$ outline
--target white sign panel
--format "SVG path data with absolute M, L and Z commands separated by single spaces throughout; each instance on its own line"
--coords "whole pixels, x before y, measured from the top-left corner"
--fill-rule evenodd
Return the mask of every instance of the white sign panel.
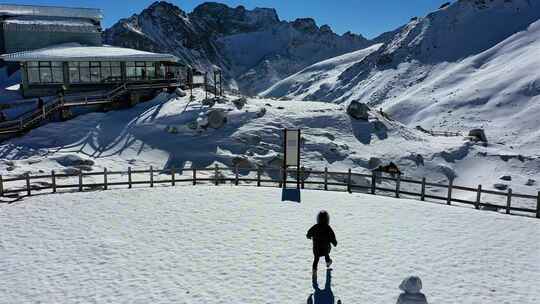
M 286 166 L 298 166 L 300 154 L 299 156 L 299 135 L 300 131 L 298 130 L 286 130 L 286 148 L 285 146 L 286 154 Z
M 204 75 L 194 75 L 192 78 L 193 84 L 203 84 L 205 83 L 205 79 Z

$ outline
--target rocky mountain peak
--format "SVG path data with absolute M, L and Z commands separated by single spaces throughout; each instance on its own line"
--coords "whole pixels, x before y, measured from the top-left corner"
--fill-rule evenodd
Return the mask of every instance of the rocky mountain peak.
M 155 17 L 164 18 L 175 16 L 187 17 L 187 14 L 181 9 L 177 6 L 166 1 L 156 1 L 143 11 L 141 15 L 151 16 Z
M 207 2 L 198 6 L 189 14 L 174 5 L 165 1 L 157 1 L 141 12 L 127 19 L 123 19 L 104 32 L 103 39 L 106 44 L 157 52 L 172 53 L 179 57 L 182 62 L 204 71 L 209 71 L 215 66 L 221 67 L 231 88 L 235 88 L 245 93 L 256 94 L 281 79 L 313 63 L 349 52 L 361 49 L 372 43 L 366 39 L 355 34 L 336 35 L 328 25 L 318 26 L 313 18 L 301 18 L 291 22 L 281 21 L 275 9 L 267 8 L 248 9 L 244 6 L 230 7 L 224 4 L 213 2 Z
M 230 34 L 242 32 L 248 32 L 255 31 L 275 25 L 280 22 L 277 13 L 274 9 L 266 8 L 257 8 L 253 10 L 248 10 L 243 6 L 232 8 L 224 4 L 212 2 L 206 2 L 196 7 L 190 15 L 191 18 L 201 20 L 205 22 L 207 26 L 222 34 Z
M 314 19 L 310 18 L 299 18 L 292 22 L 292 26 L 299 31 L 306 32 L 315 32 L 319 30 L 319 28 L 316 23 Z

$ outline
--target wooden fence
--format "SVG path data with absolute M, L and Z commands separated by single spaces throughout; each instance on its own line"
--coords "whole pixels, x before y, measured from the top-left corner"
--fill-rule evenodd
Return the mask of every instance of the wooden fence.
M 418 180 L 398 176 L 394 177 L 381 175 L 375 172 L 369 174 L 355 173 L 350 169 L 346 172 L 333 172 L 325 168 L 323 172 L 302 168 L 299 172 L 289 169 L 283 181 L 283 169 L 277 168 L 260 167 L 255 169 L 220 167 L 216 166 L 212 168 L 166 169 L 156 170 L 152 167 L 144 170 L 110 171 L 106 169 L 99 172 L 86 172 L 80 171 L 74 174 L 58 174 L 53 171 L 49 174 L 35 175 L 27 174 L 23 176 L 6 178 L 0 175 L 0 197 L 18 197 L 45 193 L 56 193 L 63 189 L 71 189 L 71 191 L 106 190 L 116 187 L 126 187 L 130 189 L 137 185 L 148 185 L 152 187 L 159 185 L 166 185 L 175 186 L 181 183 L 196 185 L 206 183 L 217 185 L 223 184 L 228 182 L 238 186 L 242 183 L 256 184 L 257 187 L 266 186 L 281 186 L 291 184 L 303 189 L 316 189 L 330 191 L 362 192 L 377 195 L 391 195 L 397 198 L 403 197 L 440 202 L 450 205 L 454 203 L 469 205 L 477 209 L 484 208 L 495 210 L 503 210 L 508 214 L 516 214 L 534 216 L 540 219 L 540 192 L 536 195 L 529 195 L 514 193 L 511 188 L 506 192 L 483 189 L 482 184 L 475 188 L 454 185 L 452 180 L 447 184 L 428 182 L 425 178 Z M 473 201 L 458 198 L 454 193 L 458 191 L 467 192 L 477 198 Z M 486 195 L 497 196 L 506 201 L 502 205 L 487 201 Z M 534 209 L 516 205 L 518 199 L 522 201 L 527 200 Z M 404 185 L 415 185 L 418 191 L 405 189 Z M 87 183 L 89 177 L 98 178 L 100 182 Z M 225 173 L 230 173 L 228 177 Z

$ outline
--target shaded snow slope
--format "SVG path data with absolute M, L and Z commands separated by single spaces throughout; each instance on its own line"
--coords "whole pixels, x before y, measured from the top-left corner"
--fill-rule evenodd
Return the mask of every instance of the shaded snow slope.
M 383 116 L 377 111 L 370 113 L 369 121 L 357 121 L 350 118 L 342 105 L 323 102 L 284 101 L 250 98 L 244 108 L 239 110 L 230 102 L 216 104 L 213 109 L 227 112 L 227 122 L 220 130 L 196 128 L 203 123 L 212 109 L 200 105 L 205 93 L 195 90 L 197 101 L 188 104 L 188 97 L 178 98 L 162 95 L 153 101 L 126 110 L 82 115 L 66 122 L 52 123 L 33 130 L 21 138 L 12 139 L 0 145 L 0 174 L 7 176 L 18 176 L 29 171 L 35 173 L 41 171 L 73 172 L 74 170 L 99 171 L 106 167 L 112 170 L 126 170 L 129 166 L 138 168 L 207 167 L 217 163 L 227 166 L 240 162 L 254 166 L 279 166 L 282 149 L 282 128 L 303 128 L 302 164 L 308 168 L 321 169 L 327 166 L 332 170 L 345 172 L 350 168 L 359 172 L 365 172 L 391 161 L 396 162 L 408 176 L 445 183 L 451 178 L 456 178 L 456 184 L 476 187 L 480 183 L 489 188 L 499 182 L 500 175 L 511 175 L 512 181 L 505 181 L 516 193 L 535 194 L 539 189 L 540 158 L 520 155 L 509 147 L 499 144 L 491 144 L 486 147 L 468 141 L 461 137 L 433 137 Z M 62 157 L 73 156 L 83 160 L 79 163 L 62 163 Z M 526 187 L 529 178 L 537 181 Z M 359 180 L 354 183 L 364 184 L 370 181 Z M 475 199 L 474 193 L 469 193 L 469 199 Z M 237 97 L 229 96 L 229 101 Z
M 420 275 L 429 303 L 447 304 L 462 303 L 513 303 L 532 304 L 540 302 L 540 291 L 534 284 L 540 280 L 538 260 L 540 253 L 539 220 L 411 201 L 356 194 L 302 191 L 302 204 L 281 202 L 281 190 L 264 188 L 186 186 L 188 187 L 121 190 L 33 197 L 12 205 L 0 205 L 0 221 L 4 229 L 0 236 L 0 269 L 0 303 L 28 303 L 32 302 L 85 303 L 304 303 L 311 293 L 311 242 L 304 237 L 307 230 L 314 222 L 316 213 L 322 209 L 328 210 L 339 244 L 330 254 L 334 260 L 331 288 L 335 298 L 347 303 L 394 304 L 400 293 L 397 285 L 408 275 Z M 324 268 L 321 261 L 318 282 L 322 289 L 326 281 Z
M 423 127 L 453 131 L 467 131 L 473 128 L 485 128 L 491 142 L 500 142 L 520 153 L 538 156 L 540 143 L 539 122 L 537 115 L 540 110 L 540 78 L 537 73 L 530 73 L 540 67 L 540 58 L 537 54 L 540 44 L 540 2 L 521 0 L 495 0 L 491 1 L 459 1 L 426 17 L 413 20 L 399 31 L 380 48 L 342 72 L 332 67 L 318 74 L 323 75 L 333 75 L 325 81 L 306 81 L 304 73 L 300 73 L 275 85 L 263 94 L 269 96 L 318 100 L 339 103 L 358 100 L 376 107 L 382 107 L 398 120 L 412 127 L 419 125 Z
M 317 63 L 304 69 L 297 73 L 287 77 L 260 94 L 263 96 L 273 96 L 278 97 L 291 95 L 291 90 L 294 90 L 294 97 L 300 99 L 308 98 L 315 94 L 319 90 L 326 90 L 331 91 L 339 83 L 338 79 L 340 74 L 356 63 L 361 61 L 367 56 L 380 48 L 383 44 L 376 44 L 365 49 L 346 54 Z

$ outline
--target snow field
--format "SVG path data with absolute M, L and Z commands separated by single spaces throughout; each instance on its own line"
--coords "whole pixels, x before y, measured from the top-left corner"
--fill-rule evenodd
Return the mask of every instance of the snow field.
M 399 295 L 398 285 L 405 276 L 415 274 L 421 277 L 430 303 L 498 303 L 539 303 L 540 293 L 534 284 L 540 279 L 540 224 L 539 220 L 411 201 L 357 194 L 303 191 L 301 204 L 281 202 L 280 189 L 216 186 L 121 190 L 86 193 L 37 196 L 12 205 L 0 205 L 0 221 L 3 227 L 0 240 L 0 303 L 34 303 L 38 302 L 91 303 L 304 303 L 311 292 L 311 243 L 304 236 L 319 210 L 328 209 L 339 244 L 331 253 L 334 260 L 333 293 L 345 303 L 394 303 Z M 322 266 L 319 272 L 319 284 L 325 284 Z

